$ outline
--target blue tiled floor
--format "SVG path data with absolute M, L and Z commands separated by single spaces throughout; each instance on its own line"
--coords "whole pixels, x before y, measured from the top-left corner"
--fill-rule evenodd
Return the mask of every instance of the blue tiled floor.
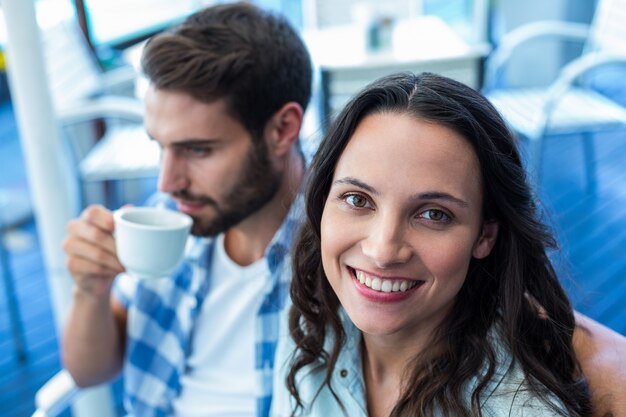
M 583 174 L 580 137 L 553 137 L 546 147 L 541 192 L 547 214 L 555 228 L 563 251 L 553 257 L 576 308 L 623 334 L 626 334 L 626 195 L 626 131 L 597 136 L 595 140 L 598 171 L 597 193 L 588 195 Z M 0 290 L 0 417 L 27 417 L 33 412 L 33 396 L 36 389 L 59 369 L 58 346 L 51 312 L 45 273 L 37 238 L 35 225 L 31 222 L 21 229 L 23 235 L 32 239 L 31 244 L 11 251 L 12 264 L 20 307 L 24 323 L 28 356 L 26 363 L 19 364 L 15 355 L 10 331 L 4 289 Z M 0 108 L 0 186 L 27 186 L 11 107 L 4 103 Z
M 60 370 L 59 347 L 50 301 L 48 286 L 35 221 L 31 221 L 17 228 L 8 232 L 7 245 L 9 252 L 10 268 L 19 305 L 20 318 L 23 326 L 26 348 L 26 361 L 22 364 L 18 359 L 11 331 L 7 302 L 7 295 L 3 285 L 0 289 L 0 417 L 19 417 L 30 416 L 34 410 L 34 394 L 47 380 Z M 12 107 L 7 101 L 0 104 L 0 189 L 27 189 L 27 181 L 23 157 Z M 120 384 L 116 383 L 115 388 L 118 409 L 121 409 Z M 64 416 L 71 415 L 67 411 Z
M 12 234 L 14 240 L 18 239 L 21 243 L 10 245 L 10 265 L 25 332 L 25 339 L 27 354 L 26 362 L 22 365 L 17 359 L 10 327 L 6 293 L 3 286 L 0 292 L 0 416 L 29 416 L 33 410 L 33 392 L 59 369 L 58 345 L 55 333 L 43 263 L 37 240 L 35 224 L 31 221 Z M 17 135 L 13 113 L 10 103 L 0 103 L 0 188 L 26 188 L 27 184 L 20 144 Z
M 558 236 L 562 249 L 561 258 L 565 262 L 556 264 L 563 282 L 567 288 L 576 308 L 621 333 L 626 335 L 626 308 L 624 304 L 626 297 L 626 167 L 626 130 L 602 134 L 597 134 L 594 139 L 597 165 L 597 190 L 592 195 L 588 192 L 583 167 L 581 137 L 567 136 L 550 138 L 545 160 L 541 195 Z

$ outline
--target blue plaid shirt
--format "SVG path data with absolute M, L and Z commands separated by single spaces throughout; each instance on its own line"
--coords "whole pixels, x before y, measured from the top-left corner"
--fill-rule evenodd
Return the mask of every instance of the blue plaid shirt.
M 127 339 L 124 373 L 124 402 L 127 413 L 139 417 L 167 416 L 171 414 L 173 401 L 181 392 L 181 377 L 185 370 L 193 325 L 210 287 L 210 273 L 214 243 L 214 239 L 190 238 L 186 257 L 172 279 L 155 279 L 137 280 L 123 273 L 115 282 L 114 295 L 128 310 Z M 255 365 L 257 381 L 257 417 L 268 417 L 272 398 L 272 388 L 275 353 L 279 330 L 279 318 L 288 298 L 291 268 L 288 256 L 293 239 L 303 216 L 303 199 L 300 194 L 294 202 L 287 217 L 266 250 L 265 255 L 271 279 L 266 284 L 264 298 L 256 318 L 256 354 Z

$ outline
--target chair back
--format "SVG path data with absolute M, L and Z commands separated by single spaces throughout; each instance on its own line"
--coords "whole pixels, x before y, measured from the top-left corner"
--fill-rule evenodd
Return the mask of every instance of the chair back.
M 102 93 L 103 89 L 102 71 L 74 16 L 47 23 L 40 23 L 44 55 L 53 104 L 57 112 L 72 105 L 78 101 L 93 97 Z
M 617 54 L 626 55 L 626 0 L 600 0 L 597 5 L 588 40 L 585 48 L 585 52 L 593 52 L 600 51 Z

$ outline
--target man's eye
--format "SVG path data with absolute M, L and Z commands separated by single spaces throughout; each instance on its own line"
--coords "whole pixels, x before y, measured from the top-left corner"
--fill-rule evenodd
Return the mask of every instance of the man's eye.
M 208 154 L 210 153 L 210 149 L 206 147 L 202 146 L 187 146 L 184 148 L 185 152 L 191 155 L 199 156 L 203 156 Z
M 437 221 L 446 221 L 450 220 L 450 216 L 449 216 L 444 212 L 442 210 L 434 209 L 430 209 L 425 211 L 420 214 L 420 217 L 424 218 L 428 220 Z
M 359 194 L 350 194 L 346 196 L 345 197 L 345 201 L 350 205 L 359 208 L 363 208 L 367 206 L 368 204 L 367 198 Z

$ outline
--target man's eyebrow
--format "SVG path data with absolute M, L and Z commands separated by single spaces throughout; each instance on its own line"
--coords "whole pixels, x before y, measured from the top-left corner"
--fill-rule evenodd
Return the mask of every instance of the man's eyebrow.
M 198 139 L 190 138 L 186 139 L 172 143 L 171 146 L 179 147 L 190 146 L 200 146 L 215 145 L 221 141 L 218 139 Z M 153 136 L 148 133 L 147 134 L 150 140 L 158 142 Z
M 172 142 L 172 146 L 178 147 L 191 146 L 203 146 L 214 145 L 221 141 L 217 140 L 219 139 L 184 139 L 186 140 L 177 141 L 173 143 Z
M 420 201 L 423 200 L 441 200 L 450 202 L 464 208 L 470 206 L 467 202 L 448 193 L 436 191 L 429 191 L 427 192 L 418 193 L 412 196 L 412 200 Z M 334 184 L 347 184 L 355 186 L 365 190 L 374 195 L 379 195 L 379 192 L 372 186 L 364 182 L 353 177 L 345 177 L 334 181 Z

